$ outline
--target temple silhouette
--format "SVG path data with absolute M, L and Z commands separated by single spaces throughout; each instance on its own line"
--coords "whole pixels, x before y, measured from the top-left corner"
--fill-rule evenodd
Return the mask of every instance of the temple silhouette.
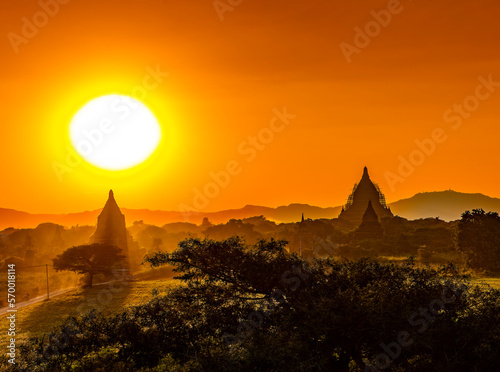
M 353 186 L 353 190 L 349 197 L 338 218 L 352 223 L 357 226 L 360 226 L 366 213 L 365 221 L 374 221 L 375 216 L 378 221 L 385 217 L 394 217 L 390 209 L 386 204 L 385 197 L 378 186 L 372 182 L 369 176 L 367 167 L 365 167 L 361 181 Z
M 96 230 L 89 240 L 91 244 L 96 243 L 101 244 L 114 245 L 122 249 L 122 253 L 126 256 L 125 263 L 126 268 L 129 269 L 128 235 L 125 222 L 125 217 L 121 212 L 115 200 L 113 191 L 110 190 L 108 199 L 103 209 L 98 217 L 97 226 Z
M 378 240 L 383 238 L 384 231 L 373 208 L 371 200 L 369 202 L 361 223 L 356 231 L 355 235 L 357 240 L 372 239 Z

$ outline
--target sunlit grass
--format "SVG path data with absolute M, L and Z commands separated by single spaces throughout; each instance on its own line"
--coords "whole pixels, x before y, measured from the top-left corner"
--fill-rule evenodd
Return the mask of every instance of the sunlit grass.
M 147 302 L 153 298 L 153 289 L 157 291 L 159 295 L 165 294 L 167 290 L 176 284 L 173 280 L 155 280 L 151 281 L 129 282 L 118 282 L 96 286 L 87 289 L 79 288 L 57 297 L 19 309 L 16 315 L 16 342 L 19 343 L 33 336 L 40 336 L 48 332 L 53 328 L 63 323 L 68 316 L 80 313 L 85 313 L 94 309 L 111 313 L 117 313 L 125 308 Z M 3 320 L 0 324 L 0 334 L 6 336 L 0 338 L 0 347 L 5 348 L 7 344 L 7 334 L 8 324 L 6 314 L 2 316 Z
M 36 268 L 36 270 L 18 270 L 16 274 L 16 296 L 20 302 L 27 292 L 31 298 L 47 294 L 47 280 L 45 268 Z M 79 280 L 81 276 L 73 272 L 64 271 L 62 272 L 55 272 L 51 269 L 49 269 L 48 282 L 49 288 L 51 292 L 67 288 L 71 288 L 79 285 Z M 7 280 L 3 281 L 0 281 L 0 293 L 2 294 L 2 298 L 0 298 L 0 307 L 7 306 Z
M 493 288 L 498 289 L 500 289 L 500 278 L 479 278 L 481 279 L 476 279 L 476 282 L 484 284 L 487 284 Z

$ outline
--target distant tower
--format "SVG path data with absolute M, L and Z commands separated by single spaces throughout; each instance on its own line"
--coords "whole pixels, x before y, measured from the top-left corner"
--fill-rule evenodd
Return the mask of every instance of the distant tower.
M 208 217 L 204 217 L 201 225 L 202 228 L 207 228 L 213 226 L 213 224 L 209 221 Z
M 374 209 L 373 209 L 371 201 L 369 200 L 367 208 L 363 216 L 362 222 L 356 231 L 356 237 L 358 240 L 369 239 L 382 239 L 383 235 L 383 230 Z
M 96 230 L 90 239 L 90 243 L 108 244 L 117 246 L 122 249 L 122 253 L 126 256 L 127 267 L 129 257 L 128 253 L 127 232 L 125 222 L 125 217 L 121 212 L 114 198 L 113 190 L 110 190 L 108 199 L 102 211 L 98 217 L 97 226 Z
M 304 212 L 302 214 L 301 222 L 297 225 L 299 225 L 298 231 L 295 235 L 290 251 L 296 253 L 301 257 L 313 257 L 315 235 L 311 233 L 307 227 L 307 224 L 304 217 Z
M 385 197 L 380 190 L 378 186 L 371 181 L 366 166 L 364 169 L 363 175 L 359 183 L 354 186 L 353 191 L 349 197 L 338 218 L 349 221 L 356 225 L 360 226 L 369 203 L 371 202 L 371 207 L 379 220 L 385 217 L 394 217 L 391 211 L 386 204 Z

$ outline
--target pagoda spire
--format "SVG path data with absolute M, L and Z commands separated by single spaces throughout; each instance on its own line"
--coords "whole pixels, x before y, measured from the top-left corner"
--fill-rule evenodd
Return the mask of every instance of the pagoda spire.
M 368 170 L 366 166 L 364 168 L 363 174 L 363 178 L 367 177 L 368 179 L 369 177 Z

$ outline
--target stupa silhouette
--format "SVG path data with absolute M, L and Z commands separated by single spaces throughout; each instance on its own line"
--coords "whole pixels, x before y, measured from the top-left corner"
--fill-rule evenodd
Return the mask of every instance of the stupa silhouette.
M 298 225 L 298 232 L 294 236 L 293 242 L 290 247 L 290 251 L 296 253 L 301 257 L 313 257 L 315 235 L 310 232 L 307 227 L 307 224 L 304 217 L 304 213 L 302 213 L 301 221 Z
M 383 229 L 373 208 L 371 200 L 368 202 L 368 206 L 363 216 L 363 219 L 360 225 L 356 231 L 356 237 L 358 240 L 369 239 L 382 239 L 384 233 Z
M 341 219 L 346 220 L 358 226 L 360 225 L 371 201 L 371 207 L 379 220 L 385 217 L 393 217 L 391 210 L 387 207 L 384 196 L 377 185 L 372 182 L 369 176 L 367 167 L 365 167 L 361 181 L 353 187 L 353 191 L 349 197 L 338 218 Z
M 129 265 L 128 260 L 129 260 L 127 239 L 127 232 L 125 222 L 125 217 L 121 212 L 115 200 L 113 191 L 110 190 L 108 199 L 103 209 L 98 217 L 97 226 L 96 230 L 89 240 L 91 244 L 95 243 L 111 245 L 114 245 L 122 249 L 122 254 L 126 255 L 125 265 L 128 269 Z

